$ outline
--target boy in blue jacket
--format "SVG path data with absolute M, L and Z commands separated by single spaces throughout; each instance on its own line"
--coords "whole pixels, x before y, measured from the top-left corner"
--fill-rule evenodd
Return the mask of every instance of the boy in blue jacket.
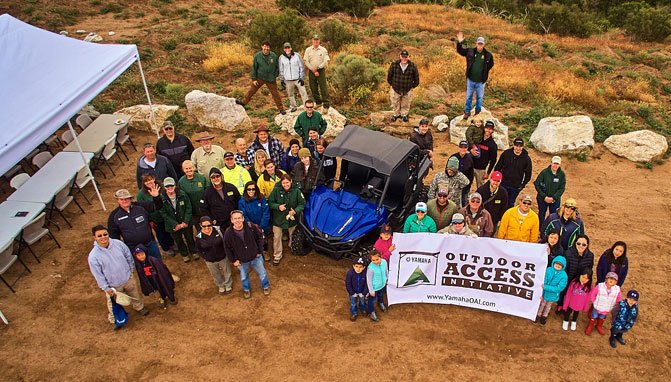
M 623 345 L 627 344 L 622 335 L 626 332 L 631 329 L 637 320 L 638 312 L 638 307 L 637 303 L 639 298 L 639 292 L 635 290 L 630 290 L 627 294 L 626 299 L 622 299 L 615 307 L 612 312 L 612 316 L 611 335 L 609 339 L 610 346 L 615 349 L 616 345 L 616 341 Z
M 365 269 L 365 260 L 360 256 L 353 265 L 352 269 L 347 271 L 345 283 L 349 295 L 350 307 L 350 321 L 356 321 L 358 316 L 357 309 L 357 302 L 358 300 L 359 310 L 365 314 L 366 313 L 365 298 L 368 296 L 369 292 L 367 284 Z
M 558 301 L 560 293 L 565 289 L 567 285 L 568 277 L 565 271 L 566 263 L 566 259 L 562 256 L 558 256 L 553 259 L 552 265 L 547 268 L 543 286 L 543 293 L 535 322 L 540 320 L 541 325 L 545 325 L 545 324 L 553 303 Z

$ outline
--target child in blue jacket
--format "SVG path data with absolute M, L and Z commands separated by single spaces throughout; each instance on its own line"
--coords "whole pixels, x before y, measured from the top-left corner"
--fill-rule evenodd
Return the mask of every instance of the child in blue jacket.
M 365 314 L 366 312 L 365 299 L 368 296 L 369 292 L 367 284 L 365 268 L 365 260 L 360 256 L 353 265 L 353 268 L 349 270 L 346 275 L 345 285 L 349 295 L 350 307 L 350 314 L 351 312 L 350 320 L 355 322 L 358 316 L 357 307 L 357 303 L 358 301 L 359 311 Z
M 615 349 L 616 345 L 616 341 L 623 345 L 627 344 L 622 335 L 632 328 L 636 321 L 638 316 L 638 306 L 639 292 L 635 290 L 630 290 L 627 294 L 626 299 L 622 299 L 615 307 L 612 312 L 612 316 L 611 335 L 609 339 L 610 346 Z
M 386 312 L 387 309 L 384 303 L 384 298 L 388 276 L 388 266 L 386 260 L 383 259 L 377 250 L 373 249 L 370 254 L 370 264 L 368 265 L 366 277 L 370 296 L 368 300 L 368 311 L 372 321 L 379 321 L 374 309 L 376 299 L 382 312 Z
M 566 259 L 562 256 L 556 256 L 553 260 L 552 265 L 547 268 L 543 286 L 543 294 L 537 315 L 536 321 L 540 320 L 541 325 L 546 325 L 545 324 L 553 303 L 558 301 L 560 293 L 566 288 L 568 280 L 567 274 L 564 270 L 566 266 Z

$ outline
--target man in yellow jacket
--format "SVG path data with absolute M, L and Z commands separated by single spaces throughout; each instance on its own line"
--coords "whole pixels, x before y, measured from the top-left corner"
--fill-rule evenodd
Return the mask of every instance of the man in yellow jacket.
M 231 152 L 226 152 L 224 155 L 224 162 L 225 166 L 221 170 L 223 174 L 223 181 L 231 184 L 237 188 L 241 195 L 245 194 L 244 193 L 244 187 L 247 182 L 251 181 L 251 176 L 248 170 L 241 166 L 236 164 L 234 154 Z
M 497 238 L 524 242 L 537 243 L 539 236 L 539 224 L 537 214 L 531 208 L 534 199 L 528 194 L 525 194 L 520 197 L 520 203 L 507 210 L 502 217 L 499 228 L 496 235 Z

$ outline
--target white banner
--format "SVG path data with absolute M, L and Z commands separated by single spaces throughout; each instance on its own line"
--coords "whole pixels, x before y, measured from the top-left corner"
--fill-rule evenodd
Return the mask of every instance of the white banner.
M 387 289 L 389 304 L 418 303 L 452 304 L 498 312 L 534 320 L 542 295 L 542 286 L 547 264 L 547 256 L 546 245 L 488 238 L 474 238 L 463 236 L 426 233 L 417 233 L 407 234 L 395 233 L 392 240 L 396 247 L 390 259 L 390 271 Z

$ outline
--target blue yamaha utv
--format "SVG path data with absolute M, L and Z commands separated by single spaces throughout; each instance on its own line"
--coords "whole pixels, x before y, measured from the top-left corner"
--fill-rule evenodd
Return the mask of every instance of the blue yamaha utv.
M 308 199 L 304 213 L 292 237 L 291 249 L 294 255 L 305 255 L 312 249 L 319 253 L 338 259 L 366 254 L 378 236 L 378 228 L 385 223 L 390 224 L 395 231 L 400 230 L 407 216 L 412 213 L 417 202 L 426 200 L 427 189 L 422 182 L 431 165 L 430 159 L 420 154 L 418 146 L 412 142 L 354 125 L 347 125 L 327 148 L 323 155 L 332 158 L 340 158 L 340 171 L 336 178 L 320 180 Z M 320 166 L 317 179 L 323 179 L 323 170 Z

